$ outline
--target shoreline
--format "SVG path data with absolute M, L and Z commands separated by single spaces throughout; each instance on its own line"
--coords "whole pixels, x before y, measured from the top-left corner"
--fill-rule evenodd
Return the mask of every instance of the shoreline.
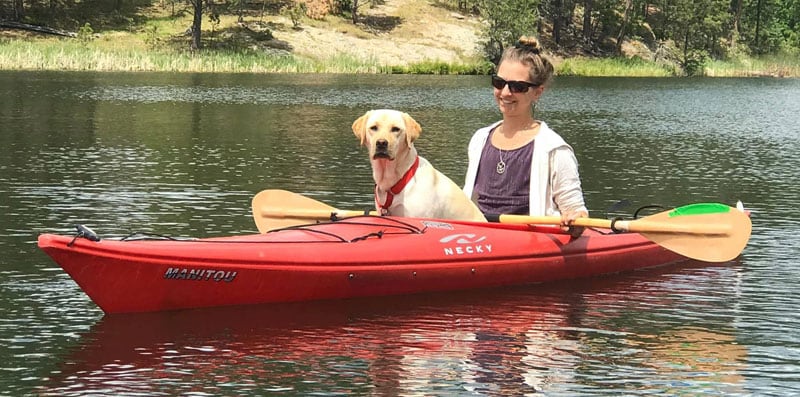
M 66 39 L 16 39 L 0 38 L 0 70 L 126 72 L 219 73 L 302 73 L 375 74 L 485 75 L 491 73 L 491 65 L 481 60 L 449 62 L 434 60 L 402 65 L 386 65 L 371 57 L 364 59 L 345 53 L 336 54 L 326 59 L 315 59 L 300 55 L 260 52 L 249 50 L 203 50 L 199 52 L 154 50 L 130 48 L 106 48 L 88 43 L 79 43 Z M 673 66 L 627 58 L 599 58 L 573 57 L 562 59 L 556 58 L 556 74 L 564 76 L 599 77 L 681 77 Z M 705 67 L 701 75 L 705 77 L 792 78 L 800 77 L 800 67 L 778 59 L 747 59 L 737 63 L 716 61 Z
M 409 6 L 409 0 L 397 0 L 392 3 L 369 10 L 369 14 L 379 17 L 393 16 L 399 21 L 412 20 L 419 23 L 400 23 L 393 29 L 377 32 L 334 16 L 318 20 L 305 19 L 299 27 L 283 15 L 248 16 L 239 21 L 233 15 L 221 15 L 216 31 L 203 30 L 205 50 L 189 52 L 185 27 L 192 22 L 189 15 L 173 15 L 156 5 L 143 12 L 148 17 L 135 27 L 124 29 L 107 28 L 97 31 L 87 24 L 71 37 L 58 37 L 14 29 L 0 29 L 0 70 L 129 72 L 210 73 L 301 73 L 386 74 L 489 75 L 494 66 L 482 57 L 477 47 L 480 41 L 481 21 L 473 16 L 426 5 Z M 560 53 L 551 55 L 557 75 L 589 77 L 683 77 L 683 70 L 673 61 L 657 62 L 649 60 L 652 54 L 630 50 L 627 56 L 599 57 Z M 789 56 L 745 59 L 728 61 L 708 61 L 697 76 L 718 77 L 800 77 L 800 58 Z M 630 48 L 644 48 L 644 45 L 631 45 Z

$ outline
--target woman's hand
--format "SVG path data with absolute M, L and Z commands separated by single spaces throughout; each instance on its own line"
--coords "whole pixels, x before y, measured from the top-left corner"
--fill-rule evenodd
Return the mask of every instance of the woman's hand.
M 566 232 L 567 232 L 574 238 L 578 237 L 584 232 L 585 227 L 577 226 L 573 226 L 575 219 L 588 217 L 588 212 L 584 210 L 580 210 L 576 211 L 566 211 L 561 214 L 561 229 Z

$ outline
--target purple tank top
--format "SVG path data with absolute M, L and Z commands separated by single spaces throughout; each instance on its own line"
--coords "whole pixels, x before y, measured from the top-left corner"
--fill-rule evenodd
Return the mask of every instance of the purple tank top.
M 485 214 L 529 214 L 529 196 L 532 155 L 535 140 L 519 148 L 508 151 L 499 149 L 492 145 L 490 136 L 487 140 L 482 151 L 474 189 L 477 194 L 477 201 L 479 209 Z

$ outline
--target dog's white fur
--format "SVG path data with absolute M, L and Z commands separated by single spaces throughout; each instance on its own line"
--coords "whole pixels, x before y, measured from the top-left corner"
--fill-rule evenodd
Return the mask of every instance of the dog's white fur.
M 359 138 L 362 145 L 368 147 L 376 189 L 376 197 L 380 203 L 385 203 L 388 191 L 399 181 L 412 166 L 418 154 L 413 144 L 420 135 L 421 129 L 419 123 L 406 113 L 389 109 L 369 110 L 352 124 L 353 133 Z M 414 176 L 399 193 L 394 195 L 393 201 L 388 210 L 388 215 L 412 217 L 480 221 L 487 220 L 477 207 L 453 181 L 436 169 L 424 158 L 420 157 L 418 167 Z M 377 210 L 382 210 L 376 202 Z

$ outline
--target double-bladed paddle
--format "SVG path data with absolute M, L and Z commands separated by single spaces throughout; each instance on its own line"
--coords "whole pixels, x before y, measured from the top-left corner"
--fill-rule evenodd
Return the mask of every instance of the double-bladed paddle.
M 752 226 L 749 216 L 742 211 L 723 204 L 713 203 L 698 203 L 684 206 L 634 220 L 613 220 L 590 218 L 577 218 L 572 225 L 578 226 L 611 229 L 621 232 L 635 232 L 641 234 L 658 245 L 692 259 L 710 262 L 723 262 L 731 260 L 739 256 L 749 240 Z M 259 192 L 252 200 L 252 210 L 254 219 L 259 231 L 263 233 L 271 230 L 319 221 L 365 215 L 365 211 L 340 210 L 321 202 L 299 194 L 283 190 L 270 189 Z M 549 225 L 561 225 L 561 218 L 552 216 L 497 215 L 486 217 L 491 221 L 503 223 Z M 376 211 L 370 211 L 370 215 L 377 215 Z

